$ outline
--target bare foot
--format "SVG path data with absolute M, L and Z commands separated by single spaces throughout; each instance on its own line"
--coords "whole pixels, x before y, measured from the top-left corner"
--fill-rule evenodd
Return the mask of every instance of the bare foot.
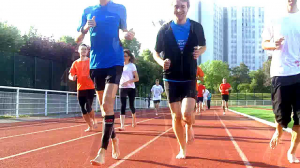
M 104 164 L 105 164 L 105 150 L 104 149 L 100 149 L 100 151 L 99 151 L 97 156 L 92 160 L 91 159 L 90 163 L 95 166 L 100 166 Z
M 275 148 L 278 144 L 280 140 L 282 133 L 279 133 L 276 129 L 275 133 L 274 133 L 272 138 L 270 142 L 270 147 L 271 149 L 275 149 Z
M 300 160 L 296 158 L 295 154 L 289 154 L 288 152 L 287 157 L 289 162 L 292 163 L 300 163 Z
M 119 144 L 119 139 L 118 138 L 114 138 L 112 141 L 112 158 L 114 159 L 118 159 L 120 155 Z
M 189 128 L 188 127 L 186 124 L 186 143 L 189 144 L 190 144 L 195 141 L 193 140 L 195 139 L 194 136 L 194 132 L 192 126 Z
M 176 156 L 176 159 L 185 159 L 186 157 L 186 152 L 184 150 L 180 150 L 179 154 Z
M 121 127 L 120 126 L 119 131 L 125 131 L 125 127 Z
M 91 132 L 93 129 L 90 127 L 89 127 L 84 131 L 87 132 Z

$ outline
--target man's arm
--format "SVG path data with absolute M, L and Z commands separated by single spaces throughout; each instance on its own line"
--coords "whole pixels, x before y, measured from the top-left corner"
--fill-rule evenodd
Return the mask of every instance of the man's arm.
M 78 36 L 75 40 L 76 43 L 78 44 L 82 43 L 83 40 L 86 34 L 87 34 L 91 27 L 96 27 L 95 15 L 94 17 L 93 15 L 93 18 L 89 20 L 87 20 L 87 24 L 85 24 L 85 26 L 83 28 L 82 27 Z

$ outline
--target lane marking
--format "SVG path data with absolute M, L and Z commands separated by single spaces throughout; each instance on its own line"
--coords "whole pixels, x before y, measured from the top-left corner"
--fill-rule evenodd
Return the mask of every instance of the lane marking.
M 51 129 L 39 131 L 28 133 L 15 135 L 4 137 L 0 137 L 0 140 L 10 138 L 18 137 L 23 136 L 36 134 L 41 133 L 53 131 L 65 129 L 77 127 L 82 126 L 87 124 L 79 124 L 79 125 L 64 127 Z M 100 121 L 97 122 L 98 124 L 103 122 L 102 121 L 98 122 Z M 127 117 L 130 117 L 130 115 L 127 115 Z M 118 120 L 119 120 L 119 118 L 115 119 Z M 140 116 L 142 115 L 138 115 L 136 116 Z M 147 115 L 151 114 L 149 113 L 150 114 L 145 114 Z
M 24 152 L 23 152 L 16 154 L 1 158 L 0 157 L 0 161 L 12 158 L 19 156 L 20 156 L 30 153 L 45 149 L 52 147 L 53 147 L 64 144 L 78 140 L 82 139 L 96 135 L 100 134 L 103 132 L 100 132 L 92 134 L 77 138 L 62 142 L 46 146 L 31 150 Z M 141 123 L 145 122 L 158 118 L 163 117 L 161 116 L 153 118 L 152 118 L 138 122 L 136 123 Z M 114 129 L 120 128 L 121 127 L 118 127 Z
M 234 139 L 232 135 L 217 113 L 216 113 L 214 109 L 214 112 L 217 116 L 221 123 L 225 129 L 225 130 L 234 146 L 236 150 L 240 156 L 246 167 L 247 168 L 253 168 L 248 160 L 246 156 L 242 151 Z
M 139 152 L 140 151 L 144 148 L 148 146 L 150 144 L 155 141 L 163 135 L 170 131 L 172 128 L 172 127 L 170 128 L 164 132 L 160 134 L 151 140 L 140 147 L 123 158 L 121 158 L 123 159 L 119 161 L 109 167 L 110 168 L 114 168 L 118 166 L 119 165 L 124 162 L 132 156 Z

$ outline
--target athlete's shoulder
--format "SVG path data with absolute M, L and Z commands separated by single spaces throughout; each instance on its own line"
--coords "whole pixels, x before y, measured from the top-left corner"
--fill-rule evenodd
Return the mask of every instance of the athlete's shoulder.
M 169 29 L 172 22 L 173 21 L 170 21 L 165 23 L 161 26 L 160 31 L 165 31 Z
M 121 4 L 115 3 L 111 1 L 110 4 L 110 6 L 118 9 L 119 10 L 126 10 L 126 7 L 125 6 Z
M 92 11 L 96 9 L 98 5 L 94 5 L 96 6 L 90 6 L 84 9 L 84 13 L 87 14 L 91 13 Z

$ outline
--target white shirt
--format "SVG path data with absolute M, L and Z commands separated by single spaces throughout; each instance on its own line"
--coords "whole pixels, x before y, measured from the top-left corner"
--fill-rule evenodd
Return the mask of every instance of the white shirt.
M 204 99 L 207 99 L 207 97 L 209 93 L 209 92 L 206 88 L 203 94 Z
M 121 76 L 119 88 L 135 88 L 135 84 L 134 82 L 129 84 L 125 86 L 122 86 L 122 84 L 130 80 L 134 79 L 134 75 L 133 72 L 137 71 L 137 69 L 135 65 L 136 64 L 130 63 L 126 65 L 124 65 L 123 69 L 122 78 Z
M 278 76 L 290 76 L 300 74 L 300 12 L 295 13 L 286 13 L 279 17 L 280 18 L 272 19 L 270 22 L 265 28 L 262 37 L 263 41 L 269 40 L 274 42 L 282 37 L 285 39 L 282 43 L 282 48 L 278 50 L 274 50 L 272 57 L 271 70 L 271 77 Z
M 153 100 L 161 100 L 161 94 L 163 93 L 163 89 L 161 85 L 156 86 L 158 85 L 154 85 L 151 90 L 151 91 L 153 94 Z

